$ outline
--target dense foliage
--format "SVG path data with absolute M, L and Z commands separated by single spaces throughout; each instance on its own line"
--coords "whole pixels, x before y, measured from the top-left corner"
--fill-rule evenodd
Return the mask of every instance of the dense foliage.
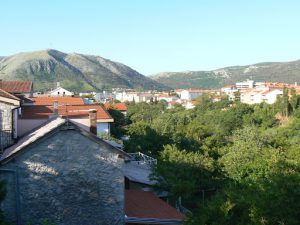
M 196 107 L 191 110 L 186 110 L 179 106 L 167 110 L 165 102 L 154 103 L 150 104 L 144 103 L 134 104 L 129 106 L 128 116 L 131 122 L 127 129 L 130 139 L 125 145 L 127 151 L 140 151 L 158 158 L 158 163 L 154 169 L 152 178 L 158 181 L 157 187 L 170 192 L 170 201 L 174 203 L 180 198 L 184 206 L 193 212 L 187 219 L 186 224 L 196 225 L 205 224 L 231 224 L 285 224 L 299 224 L 300 192 L 300 119 L 299 98 L 292 90 L 290 98 L 286 89 L 283 95 L 274 105 L 261 104 L 257 105 L 247 105 L 237 102 L 230 102 L 224 99 L 219 102 L 213 102 L 211 96 L 203 96 L 198 99 Z

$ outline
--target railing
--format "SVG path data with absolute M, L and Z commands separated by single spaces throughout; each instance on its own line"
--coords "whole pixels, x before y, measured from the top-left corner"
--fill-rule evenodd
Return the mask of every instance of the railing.
M 128 153 L 128 155 L 132 158 L 129 160 L 137 162 L 138 164 L 153 165 L 157 164 L 157 160 L 154 158 L 146 155 L 140 152 L 136 152 L 138 153 Z

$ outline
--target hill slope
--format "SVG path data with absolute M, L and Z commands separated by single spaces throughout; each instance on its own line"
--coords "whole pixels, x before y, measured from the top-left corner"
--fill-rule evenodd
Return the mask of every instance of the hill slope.
M 300 83 L 300 60 L 297 61 L 287 62 L 260 63 L 251 65 L 243 66 L 237 66 L 222 68 L 217 70 L 209 71 L 198 71 L 176 72 L 171 72 L 161 73 L 150 76 L 153 79 L 163 84 L 173 88 L 187 88 L 210 89 L 219 88 L 225 85 L 230 84 L 247 79 L 253 79 L 256 81 L 260 81 L 283 82 L 292 83 L 296 82 Z
M 149 78 L 144 76 L 126 65 L 108 60 L 99 56 L 87 55 L 74 53 L 68 54 L 56 50 L 50 49 L 49 50 L 21 53 L 6 57 L 0 57 L 0 79 L 9 80 L 30 80 L 34 81 L 34 89 L 37 91 L 41 91 L 48 90 L 55 87 L 57 82 L 59 81 L 63 87 L 73 91 L 83 91 L 100 90 L 108 88 L 113 88 L 120 87 L 127 88 L 150 89 L 161 89 L 166 87 Z

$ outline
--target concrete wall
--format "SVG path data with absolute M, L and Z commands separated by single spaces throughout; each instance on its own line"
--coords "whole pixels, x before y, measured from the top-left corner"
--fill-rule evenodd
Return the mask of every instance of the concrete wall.
M 14 143 L 13 138 L 13 116 L 12 111 L 15 107 L 15 106 L 2 102 L 0 102 L 0 151 L 4 148 Z
M 90 131 L 90 119 L 88 118 L 72 118 L 69 120 L 81 128 L 87 131 Z
M 45 219 L 58 225 L 77 225 L 81 224 L 96 225 L 114 225 L 123 224 L 124 212 L 124 179 L 121 169 L 124 160 L 118 158 L 116 154 L 111 152 L 106 144 L 97 143 L 75 130 L 60 130 L 39 141 L 38 143 L 29 147 L 13 160 L 0 167 L 0 179 L 7 180 L 7 196 L 1 206 L 11 221 L 16 225 L 17 217 L 17 211 L 16 200 L 19 199 L 20 203 L 19 212 L 20 220 L 19 224 L 24 225 L 28 223 L 36 225 L 40 225 Z M 14 174 L 6 171 L 9 169 L 18 170 L 18 192 L 14 180 Z

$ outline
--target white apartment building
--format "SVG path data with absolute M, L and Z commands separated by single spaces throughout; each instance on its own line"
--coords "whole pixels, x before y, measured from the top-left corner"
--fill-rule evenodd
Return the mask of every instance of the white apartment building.
M 277 89 L 271 90 L 267 88 L 262 89 L 262 88 L 258 89 L 255 89 L 241 90 L 240 99 L 241 102 L 247 104 L 259 104 L 263 102 L 265 102 L 268 104 L 274 104 L 276 101 L 278 96 L 282 95 L 282 90 Z
M 255 87 L 255 82 L 252 80 L 248 80 L 241 82 L 237 82 L 235 85 L 238 90 L 253 88 Z

